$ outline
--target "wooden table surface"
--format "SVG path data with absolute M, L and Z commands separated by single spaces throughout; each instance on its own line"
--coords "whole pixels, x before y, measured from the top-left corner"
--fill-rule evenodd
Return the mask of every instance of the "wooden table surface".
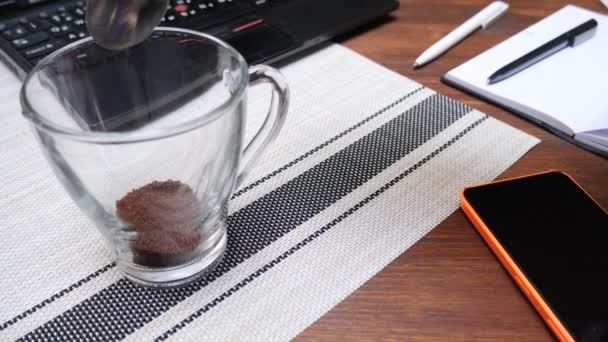
M 379 340 L 412 341 L 418 340 L 449 341 L 495 340 L 506 341 L 549 341 L 554 337 L 462 212 L 458 210 L 425 237 L 301 334 L 297 340 Z M 416 57 L 425 49 L 487 4 L 488 0 L 402 0 L 399 9 L 393 13 L 390 20 L 366 28 L 339 40 L 348 47 L 397 72 L 454 99 L 458 100 L 541 139 L 541 143 L 497 178 L 518 176 L 551 169 L 563 170 L 573 176 L 604 208 L 608 208 L 608 161 L 562 140 L 556 136 L 506 111 L 475 98 L 439 82 L 441 75 L 569 3 L 565 0 L 536 1 L 508 0 L 511 6 L 506 15 L 485 31 L 476 32 L 435 61 L 420 69 L 414 70 L 412 65 Z M 608 10 L 597 0 L 571 2 L 608 15 Z

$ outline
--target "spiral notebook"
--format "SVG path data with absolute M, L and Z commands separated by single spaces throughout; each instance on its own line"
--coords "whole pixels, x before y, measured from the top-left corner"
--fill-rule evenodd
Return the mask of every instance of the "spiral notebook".
M 604 156 L 608 156 L 608 105 L 605 82 L 608 78 L 608 17 L 604 15 L 575 6 L 569 5 L 483 53 L 450 71 L 443 78 L 444 82 L 501 106 L 545 127 L 568 141 Z M 559 35 L 593 17 L 598 23 L 597 31 L 594 37 L 574 48 L 567 48 L 503 81 L 490 85 L 486 82 L 489 75 L 501 67 Z

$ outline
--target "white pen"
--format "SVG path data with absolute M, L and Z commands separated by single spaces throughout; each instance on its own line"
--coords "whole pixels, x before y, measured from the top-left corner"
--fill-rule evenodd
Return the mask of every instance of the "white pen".
M 422 53 L 416 60 L 413 67 L 419 67 L 435 59 L 457 43 L 479 28 L 484 29 L 504 14 L 509 7 L 507 3 L 500 1 L 495 1 L 489 5 L 444 37 L 438 41 Z

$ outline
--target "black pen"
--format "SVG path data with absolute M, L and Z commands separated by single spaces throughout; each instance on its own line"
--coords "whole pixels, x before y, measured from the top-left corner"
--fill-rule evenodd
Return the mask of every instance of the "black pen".
M 490 84 L 496 83 L 510 77 L 549 56 L 567 47 L 573 47 L 585 41 L 590 38 L 595 34 L 597 27 L 597 20 L 591 19 L 584 23 L 566 32 L 537 48 L 499 69 L 490 76 L 487 81 Z

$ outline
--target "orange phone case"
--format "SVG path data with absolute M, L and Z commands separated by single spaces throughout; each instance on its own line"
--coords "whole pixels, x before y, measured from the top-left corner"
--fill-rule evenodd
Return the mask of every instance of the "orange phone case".
M 569 342 L 575 341 L 571 335 L 549 306 L 544 299 L 504 248 L 468 202 L 464 195 L 465 190 L 495 183 L 499 183 L 531 176 L 553 172 L 560 172 L 568 177 L 590 198 L 599 205 L 572 177 L 565 173 L 560 171 L 551 170 L 530 175 L 512 178 L 465 188 L 461 191 L 460 196 L 461 207 L 465 214 L 471 221 L 485 241 L 489 246 L 538 312 L 560 341 Z

